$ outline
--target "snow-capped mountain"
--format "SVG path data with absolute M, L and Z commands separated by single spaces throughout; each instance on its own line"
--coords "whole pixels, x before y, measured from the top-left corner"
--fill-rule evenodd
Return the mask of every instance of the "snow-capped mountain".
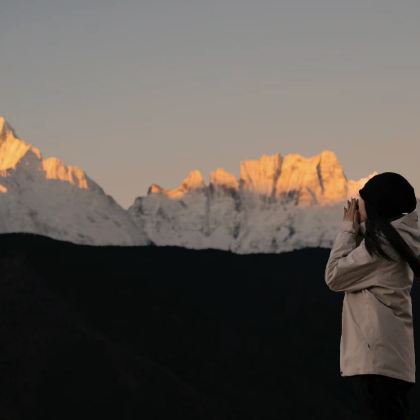
M 4 118 L 0 116 L 0 232 L 31 232 L 77 243 L 101 245 L 144 245 L 150 243 L 139 220 L 135 224 L 127 211 L 123 208 L 81 169 L 75 166 L 66 166 L 61 160 L 54 157 L 44 158 L 39 149 L 19 138 Z
M 344 200 L 357 195 L 358 191 L 376 172 L 358 180 L 348 180 L 334 152 L 326 149 L 317 155 L 306 157 L 296 153 L 264 155 L 255 160 L 240 161 L 240 174 L 238 178 L 220 167 L 210 173 L 207 185 L 199 169 L 191 170 L 178 188 L 168 189 L 151 183 L 146 196 L 137 197 L 127 212 L 79 167 L 65 164 L 56 157 L 44 158 L 39 149 L 19 138 L 4 118 L 0 116 L 0 232 L 31 232 L 77 243 L 97 245 L 173 245 L 196 249 L 211 248 L 227 250 L 238 253 L 283 252 L 308 247 L 331 247 L 343 215 Z
M 338 224 L 342 221 L 344 200 L 358 195 L 358 191 L 377 171 L 359 180 L 348 180 L 333 150 L 325 150 L 319 154 L 308 158 L 293 152 L 284 156 L 279 153 L 272 155 L 262 155 L 260 159 L 240 161 L 240 179 L 220 167 L 208 175 L 210 183 L 206 184 L 200 171 L 193 169 L 177 188 L 167 189 L 155 184 L 150 185 L 146 196 L 138 197 L 128 210 L 137 223 L 144 228 L 149 238 L 157 245 L 176 245 L 191 248 L 216 248 L 241 253 L 268 252 L 281 252 L 308 247 L 330 247 L 337 232 Z

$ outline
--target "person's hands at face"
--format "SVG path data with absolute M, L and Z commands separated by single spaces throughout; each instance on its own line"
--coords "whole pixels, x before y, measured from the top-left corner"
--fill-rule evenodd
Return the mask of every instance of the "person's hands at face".
M 354 222 L 352 223 L 360 224 L 360 214 L 358 208 L 358 200 L 352 197 L 351 201 L 347 200 L 347 208 L 345 205 L 344 210 L 343 220 L 346 220 Z

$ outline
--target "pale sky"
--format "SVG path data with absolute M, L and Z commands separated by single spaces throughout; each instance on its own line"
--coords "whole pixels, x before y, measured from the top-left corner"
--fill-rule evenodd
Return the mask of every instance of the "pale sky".
M 210 171 L 222 167 L 238 176 L 240 160 L 258 159 L 263 154 L 298 153 L 308 157 L 327 149 L 335 151 L 349 179 L 359 179 L 374 171 L 396 171 L 407 177 L 420 197 L 420 1 L 388 0 L 189 0 L 112 1 L 102 0 L 1 0 L 0 8 L 0 115 L 4 115 L 20 137 L 39 148 L 45 157 L 57 156 L 67 164 L 80 166 L 126 209 L 136 196 L 145 195 L 150 184 L 156 183 L 168 189 L 178 186 L 191 169 L 200 169 L 207 184 Z

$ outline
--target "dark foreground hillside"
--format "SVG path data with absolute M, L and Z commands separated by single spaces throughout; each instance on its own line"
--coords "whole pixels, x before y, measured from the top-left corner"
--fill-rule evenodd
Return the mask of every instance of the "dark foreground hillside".
M 308 249 L 280 254 L 239 255 L 217 250 L 192 250 L 176 247 L 97 247 L 76 245 L 30 234 L 2 234 L 0 242 L 0 420 L 66 420 L 83 419 L 202 420 L 357 419 L 349 385 L 339 374 L 339 345 L 341 329 L 341 304 L 344 294 L 331 292 L 324 283 L 324 269 L 329 253 L 328 249 Z M 416 386 L 411 395 L 412 419 L 420 418 L 420 387 Z M 412 292 L 415 329 L 420 315 L 419 284 L 415 284 Z M 416 331 L 416 350 L 420 348 L 420 326 Z

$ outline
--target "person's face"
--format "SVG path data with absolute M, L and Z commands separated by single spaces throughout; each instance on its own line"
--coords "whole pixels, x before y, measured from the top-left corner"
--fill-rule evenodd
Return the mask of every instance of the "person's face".
M 358 200 L 358 209 L 360 217 L 360 222 L 363 222 L 367 220 L 367 215 L 365 205 L 365 203 L 363 199 L 359 194 L 357 198 Z

